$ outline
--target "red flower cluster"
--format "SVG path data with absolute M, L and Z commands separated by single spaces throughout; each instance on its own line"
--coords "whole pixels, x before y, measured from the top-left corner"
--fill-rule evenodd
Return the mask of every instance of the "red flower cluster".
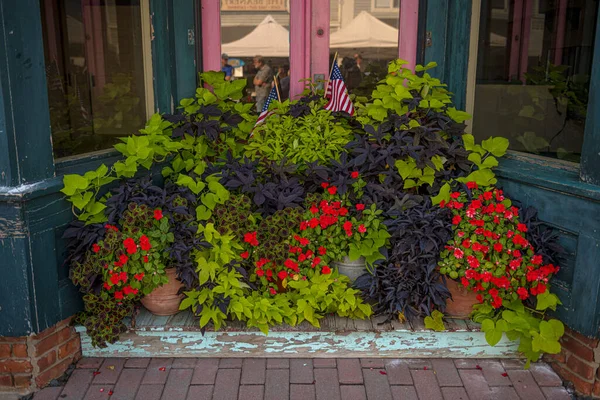
M 159 220 L 163 218 L 163 215 L 161 210 L 159 209 L 155 209 L 154 212 L 154 218 L 157 220 Z
M 511 300 L 517 297 L 524 301 L 530 294 L 534 296 L 543 293 L 547 290 L 547 283 L 551 275 L 557 272 L 559 268 L 549 264 L 544 266 L 541 255 L 528 256 L 535 251 L 523 234 L 527 232 L 527 226 L 518 221 L 518 209 L 507 202 L 501 190 L 481 191 L 474 182 L 468 182 L 467 187 L 472 190 L 473 199 L 469 202 L 465 194 L 458 192 L 452 193 L 449 201 L 440 203 L 441 207 L 450 209 L 453 213 L 452 223 L 455 227 L 455 237 L 446 246 L 440 262 L 440 271 L 454 278 L 461 277 L 461 284 L 478 293 L 477 297 L 480 302 L 489 301 L 494 308 L 501 308 L 503 299 Z
M 259 243 L 257 239 L 257 233 L 256 231 L 254 232 L 250 232 L 245 234 L 244 237 L 244 242 L 248 243 L 252 246 L 256 247 Z

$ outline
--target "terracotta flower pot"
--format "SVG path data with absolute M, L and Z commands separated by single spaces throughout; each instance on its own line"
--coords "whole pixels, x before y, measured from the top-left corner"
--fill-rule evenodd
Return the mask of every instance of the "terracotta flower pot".
M 155 289 L 149 294 L 145 296 L 141 299 L 141 302 L 145 308 L 155 315 L 164 316 L 173 315 L 179 312 L 179 305 L 184 297 L 184 294 L 178 294 L 179 289 L 184 285 L 176 278 L 176 273 L 175 268 L 166 268 L 166 274 L 169 280 L 166 284 Z
M 351 261 L 349 257 L 345 256 L 342 261 L 334 262 L 333 266 L 337 267 L 339 273 L 346 276 L 353 282 L 359 277 L 367 272 L 365 257 L 361 257 L 357 260 Z
M 447 278 L 446 280 L 448 288 L 452 296 L 452 300 L 449 299 L 446 304 L 446 310 L 445 314 L 447 317 L 459 319 L 468 319 L 473 309 L 473 305 L 479 303 L 476 298 L 476 293 L 472 291 L 468 291 L 462 284 L 454 280 Z

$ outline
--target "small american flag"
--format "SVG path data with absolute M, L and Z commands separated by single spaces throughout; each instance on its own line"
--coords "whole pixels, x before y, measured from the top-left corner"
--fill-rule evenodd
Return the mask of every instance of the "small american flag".
M 333 111 L 343 111 L 351 115 L 355 114 L 352 102 L 349 96 L 347 88 L 345 84 L 336 60 L 334 60 L 332 71 L 326 90 L 326 96 L 329 100 L 325 107 L 326 110 Z
M 262 123 L 266 118 L 274 113 L 274 111 L 268 111 L 269 107 L 270 104 L 272 100 L 279 100 L 278 97 L 276 87 L 274 86 L 270 92 L 267 98 L 260 114 L 255 124 L 255 127 Z

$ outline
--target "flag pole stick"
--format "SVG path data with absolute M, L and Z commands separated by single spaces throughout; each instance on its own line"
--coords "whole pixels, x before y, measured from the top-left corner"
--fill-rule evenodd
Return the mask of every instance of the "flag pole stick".
M 327 92 L 327 88 L 330 80 L 334 65 L 337 61 L 338 52 L 336 51 L 334 55 L 334 56 L 330 70 L 330 72 L 328 78 L 326 82 L 324 94 L 324 99 L 326 96 Z
M 281 102 L 281 98 L 279 90 L 279 87 L 277 83 L 277 78 L 274 79 L 274 83 L 276 90 L 278 99 L 277 97 L 277 99 L 280 103 Z

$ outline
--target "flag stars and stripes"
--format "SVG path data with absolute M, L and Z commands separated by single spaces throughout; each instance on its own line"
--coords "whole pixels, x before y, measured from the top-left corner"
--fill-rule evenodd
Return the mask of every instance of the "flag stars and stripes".
M 334 61 L 331 75 L 326 90 L 326 96 L 329 100 L 324 109 L 334 112 L 337 111 L 342 111 L 352 115 L 354 114 L 354 108 L 340 70 L 337 64 L 337 61 Z

